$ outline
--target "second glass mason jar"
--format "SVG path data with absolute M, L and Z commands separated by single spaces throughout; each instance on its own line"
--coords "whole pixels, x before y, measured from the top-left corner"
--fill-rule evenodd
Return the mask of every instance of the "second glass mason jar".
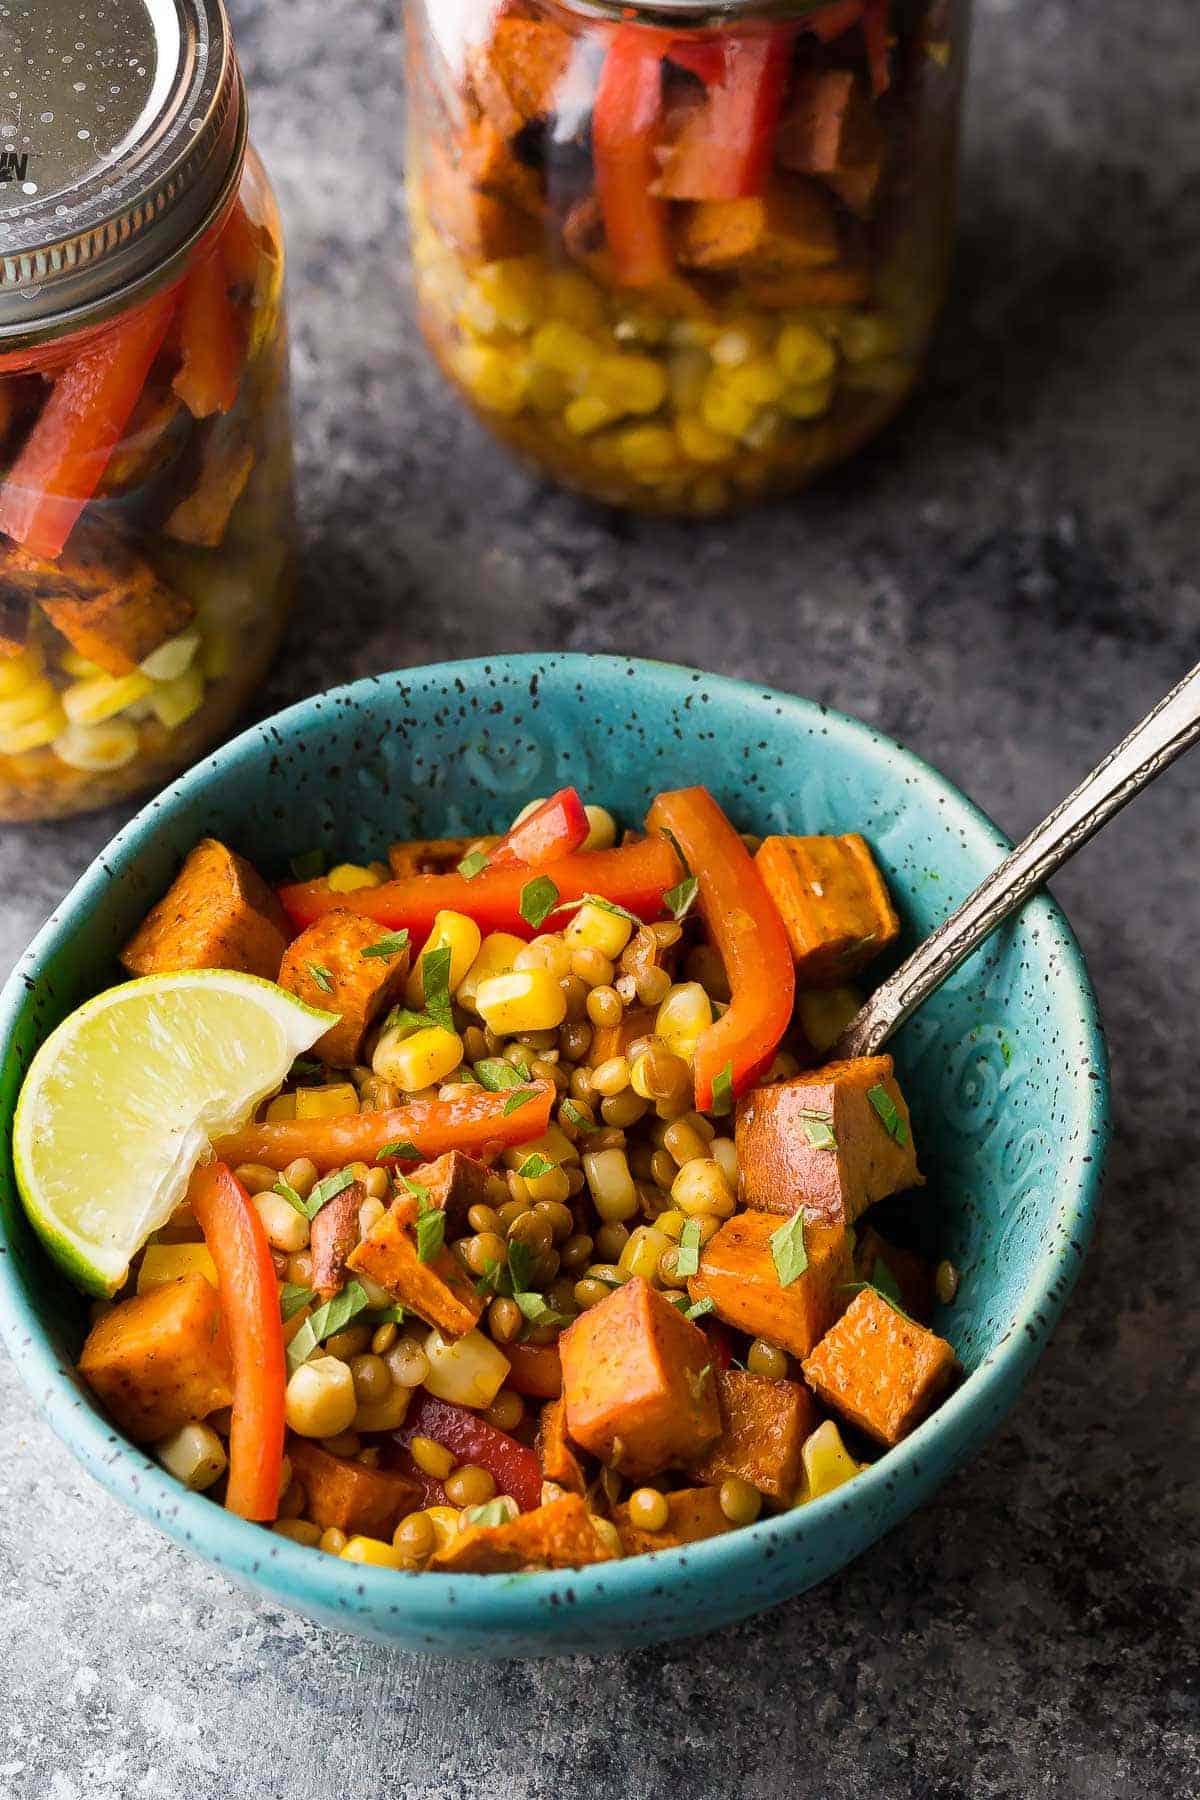
M 714 514 L 797 486 L 851 453 L 894 415 L 917 378 L 946 289 L 956 183 L 956 152 L 968 0 L 823 0 L 768 6 L 665 0 L 649 7 L 570 0 L 415 0 L 409 8 L 409 194 L 419 318 L 438 363 L 496 435 L 554 477 L 605 502 L 682 515 Z
M 227 730 L 278 646 L 293 582 L 294 529 L 282 238 L 277 210 L 263 168 L 247 145 L 244 91 L 222 0 L 116 0 L 92 19 L 72 0 L 19 0 L 7 8 L 4 53 L 16 92 L 0 100 L 0 819 L 46 818 L 95 807 L 165 781 Z

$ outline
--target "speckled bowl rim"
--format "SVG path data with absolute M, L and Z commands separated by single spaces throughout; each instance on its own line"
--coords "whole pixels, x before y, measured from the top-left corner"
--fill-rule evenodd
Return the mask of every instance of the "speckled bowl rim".
M 0 1333 L 46 1421 L 104 1488 L 183 1546 L 252 1587 L 271 1592 L 283 1605 L 380 1620 L 398 1616 L 404 1635 L 451 1626 L 536 1637 L 568 1596 L 577 1617 L 597 1601 L 629 1607 L 663 1593 L 685 1573 L 725 1592 L 764 1559 L 814 1534 L 832 1514 L 886 1502 L 882 1491 L 916 1479 L 923 1460 L 939 1438 L 969 1443 L 984 1418 L 998 1424 L 1046 1344 L 1074 1282 L 1064 1278 L 1059 1246 L 1067 1240 L 1077 1252 L 1076 1271 L 1091 1234 L 1110 1127 L 1107 1053 L 1098 1007 L 1078 942 L 1060 907 L 1045 894 L 1026 906 L 1023 923 L 1049 927 L 1062 951 L 1051 993 L 1054 1013 L 1070 1023 L 1085 1049 L 1089 1073 L 1072 1083 L 1072 1124 L 1089 1135 L 1094 1153 L 1063 1186 L 1034 1271 L 1007 1333 L 941 1407 L 907 1439 L 844 1488 L 807 1505 L 717 1538 L 582 1570 L 487 1576 L 404 1573 L 344 1562 L 271 1534 L 186 1491 L 88 1406 L 45 1338 L 42 1324 L 7 1256 L 0 1255 Z M 861 757 L 879 762 L 881 783 L 890 789 L 903 774 L 959 815 L 963 841 L 975 852 L 1004 854 L 1010 843 L 977 805 L 932 766 L 875 728 L 824 705 L 750 683 L 655 660 L 567 653 L 525 653 L 423 665 L 368 677 L 302 700 L 248 729 L 170 785 L 115 834 L 41 929 L 0 992 L 0 1044 L 7 1045 L 34 971 L 156 831 L 202 789 L 261 755 L 277 756 L 282 740 L 296 733 L 310 737 L 346 706 L 371 699 L 384 684 L 485 683 L 498 673 L 587 675 L 596 671 L 646 672 L 683 690 L 698 681 L 732 704 L 779 707 L 803 729 L 818 717 L 824 733 L 854 744 Z M 947 1473 L 961 1460 L 951 1448 Z

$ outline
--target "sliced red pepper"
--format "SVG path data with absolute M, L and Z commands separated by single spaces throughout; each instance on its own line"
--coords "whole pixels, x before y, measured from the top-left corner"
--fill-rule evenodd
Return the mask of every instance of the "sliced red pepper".
M 671 39 L 663 53 L 670 62 L 688 71 L 706 84 L 720 79 L 725 66 L 722 39 L 714 37 L 705 39 Z
M 660 174 L 656 153 L 662 126 L 662 35 L 635 25 L 625 25 L 615 33 L 602 66 L 592 113 L 592 144 L 597 192 L 617 281 L 630 287 L 652 287 L 670 280 L 674 269 L 667 204 L 650 190 Z
M 790 67 L 793 37 L 789 31 L 777 30 L 750 36 L 726 36 L 721 40 L 722 66 L 720 76 L 710 83 L 706 99 L 690 113 L 677 138 L 664 154 L 657 192 L 670 199 L 698 201 L 725 200 L 760 195 L 765 189 L 774 153 L 774 144 Z
M 495 1093 L 465 1085 L 459 1095 L 447 1100 L 416 1100 L 398 1108 L 342 1116 L 251 1123 L 215 1141 L 216 1154 L 234 1167 L 250 1161 L 281 1169 L 300 1156 L 312 1160 L 322 1172 L 360 1161 L 368 1163 L 430 1160 L 453 1148 L 477 1155 L 538 1137 L 548 1128 L 553 1089 L 545 1084 L 532 1084 L 521 1106 L 513 1104 L 520 1090 Z M 386 1156 L 382 1153 L 397 1144 L 411 1148 Z
M 259 266 L 264 254 L 264 232 L 262 227 L 251 219 L 243 203 L 239 199 L 232 208 L 220 235 L 220 251 L 230 285 L 253 289 L 256 281 Z
M 541 1504 L 542 1471 L 536 1453 L 477 1414 L 421 1390 L 410 1407 L 403 1426 L 392 1435 L 395 1441 L 407 1447 L 417 1434 L 430 1438 L 452 1452 L 459 1463 L 469 1463 L 485 1469 L 494 1478 L 497 1494 L 510 1494 L 522 1512 L 534 1510 Z
M 488 868 L 469 881 L 457 874 L 418 875 L 344 893 L 332 891 L 324 880 L 283 886 L 278 895 L 292 923 L 299 931 L 331 910 L 353 910 L 393 930 L 407 927 L 415 940 L 425 941 L 440 910 L 451 910 L 469 915 L 484 932 L 503 930 L 529 939 L 537 930 L 520 914 L 521 894 L 531 878 L 528 868 Z M 649 922 L 662 916 L 664 893 L 679 881 L 681 872 L 675 854 L 665 839 L 656 835 L 632 844 L 601 851 L 577 851 L 556 861 L 551 876 L 560 904 L 597 893 Z M 562 914 L 549 920 L 552 929 L 565 921 Z
M 590 827 L 583 801 L 574 787 L 566 787 L 554 794 L 507 832 L 488 854 L 487 867 L 510 867 L 541 868 L 580 848 L 586 839 Z
M 890 85 L 890 41 L 889 20 L 890 0 L 864 0 L 862 27 L 875 98 L 882 95 Z
M 735 1341 L 729 1328 L 721 1320 L 713 1318 L 705 1318 L 700 1325 L 709 1341 L 713 1365 L 720 1371 L 728 1371 L 732 1365 Z
M 504 1346 L 504 1352 L 510 1363 L 509 1385 L 518 1393 L 527 1397 L 551 1400 L 559 1397 L 562 1390 L 562 1374 L 559 1353 L 554 1345 L 541 1345 L 513 1343 Z
M 285 1354 L 276 1275 L 264 1226 L 248 1195 L 229 1167 L 219 1163 L 199 1167 L 193 1175 L 187 1195 L 217 1269 L 221 1306 L 230 1342 L 233 1370 L 233 1394 L 226 1507 L 248 1520 L 271 1521 L 277 1517 L 281 1481 L 285 1418 Z
M 709 792 L 703 786 L 658 795 L 646 819 L 651 830 L 672 832 L 699 883 L 699 907 L 713 941 L 723 959 L 732 997 L 728 1009 L 698 1040 L 694 1064 L 696 1103 L 701 1110 L 712 1110 L 716 1083 L 718 1108 L 750 1087 L 769 1065 L 791 1021 L 795 980 L 794 962 L 781 919 L 742 840 Z
M 386 1438 L 377 1439 L 382 1451 L 382 1462 L 389 1471 L 404 1474 L 419 1490 L 421 1510 L 447 1504 L 443 1483 L 419 1468 L 408 1449 L 392 1441 L 394 1435 L 389 1433 Z
M 859 24 L 862 17 L 866 0 L 834 0 L 834 3 L 800 21 L 801 29 L 816 36 L 824 42 L 831 42 Z
M 177 290 L 158 295 L 128 315 L 87 348 L 58 376 L 40 415 L 0 489 L 0 531 L 37 556 L 54 560 L 61 552 L 83 508 L 93 496 L 134 409 L 175 311 Z
M 229 277 L 220 251 L 214 247 L 197 262 L 186 278 L 181 294 L 179 323 L 182 363 L 171 385 L 196 419 L 230 411 L 236 401 L 242 363 L 239 336 L 228 291 Z

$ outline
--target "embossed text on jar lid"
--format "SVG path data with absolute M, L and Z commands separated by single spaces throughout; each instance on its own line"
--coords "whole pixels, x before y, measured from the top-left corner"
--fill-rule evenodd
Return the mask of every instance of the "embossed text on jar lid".
M 239 177 L 245 141 L 245 99 L 222 0 L 99 0 L 85 8 L 75 0 L 5 0 L 0 6 L 0 340 L 48 338 L 125 306 L 169 275 L 221 206 Z

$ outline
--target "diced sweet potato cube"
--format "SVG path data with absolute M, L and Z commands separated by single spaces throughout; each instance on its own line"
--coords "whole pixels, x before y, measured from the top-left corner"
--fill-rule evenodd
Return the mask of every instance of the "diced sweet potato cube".
M 329 1454 L 316 1443 L 294 1435 L 289 1438 L 287 1451 L 294 1475 L 306 1494 L 304 1516 L 323 1529 L 336 1528 L 351 1536 L 356 1533 L 378 1538 L 390 1538 L 399 1520 L 421 1505 L 421 1490 L 417 1484 L 401 1473 L 371 1468 L 355 1460 L 349 1460 Z
M 781 122 L 776 141 L 776 158 L 783 168 L 824 177 L 851 209 L 862 214 L 869 211 L 881 178 L 884 143 L 883 134 L 864 86 L 850 70 L 836 70 L 802 72 L 797 78 L 788 112 Z
M 763 307 L 775 309 L 864 305 L 869 301 L 872 291 L 871 265 L 864 259 L 850 259 L 820 268 L 798 269 L 783 273 L 748 278 L 745 284 L 748 299 Z
M 873 1226 L 868 1225 L 858 1231 L 854 1257 L 856 1275 L 858 1279 L 885 1289 L 889 1277 L 893 1280 L 904 1310 L 921 1323 L 928 1324 L 932 1314 L 934 1302 L 934 1270 L 930 1263 L 917 1253 L 886 1241 Z
M 531 1569 L 575 1568 L 613 1559 L 611 1551 L 602 1543 L 583 1499 L 572 1493 L 496 1526 L 475 1526 L 462 1530 L 430 1558 L 428 1569 L 446 1573 L 497 1573 Z
M 415 1196 L 401 1195 L 347 1258 L 347 1267 L 372 1279 L 387 1290 L 393 1300 L 450 1336 L 463 1336 L 474 1327 L 482 1313 L 484 1301 L 456 1257 L 444 1246 L 427 1262 L 420 1261 L 414 1228 L 418 1208 Z
M 165 468 L 186 441 L 186 428 L 180 429 L 187 415 L 184 404 L 171 388 L 172 361 L 164 356 L 159 359 L 107 464 L 97 489 L 97 496 L 116 496 L 126 494 L 152 479 Z
M 567 1429 L 574 1442 L 627 1475 L 638 1479 L 693 1460 L 719 1434 L 720 1420 L 709 1345 L 704 1333 L 642 1279 L 635 1278 L 580 1315 L 559 1339 Z
M 775 835 L 764 839 L 754 861 L 782 918 L 797 967 L 798 982 L 803 986 L 840 985 L 898 939 L 900 923 L 868 845 L 858 833 L 841 836 L 788 837 Z
M 422 177 L 424 196 L 431 222 L 442 236 L 448 239 L 469 263 L 486 262 L 530 253 L 541 246 L 545 234 L 540 220 L 495 193 L 483 191 L 474 180 L 470 165 L 464 162 L 456 162 L 439 146 L 427 144 L 423 150 Z
M 490 40 L 473 51 L 468 63 L 470 91 L 477 105 L 505 138 L 515 136 L 525 124 L 554 113 L 558 89 L 570 63 L 574 40 L 563 28 L 550 21 L 509 15 L 496 21 Z
M 837 262 L 841 248 L 832 203 L 819 184 L 802 177 L 776 180 L 764 195 L 728 200 L 702 201 L 688 207 L 678 231 L 677 251 L 682 264 L 707 270 L 766 275 L 819 267 Z
M 134 976 L 207 968 L 238 970 L 273 981 L 278 977 L 287 941 L 286 922 L 276 896 L 248 862 L 215 839 L 204 839 L 192 850 L 166 896 L 153 908 L 122 952 L 121 962 Z
M 706 1454 L 690 1471 L 700 1481 L 717 1486 L 727 1478 L 737 1477 L 751 1484 L 770 1500 L 790 1505 L 800 1481 L 802 1443 L 819 1422 L 813 1399 L 800 1381 L 772 1380 L 734 1369 L 717 1373 L 718 1394 L 723 1432 Z
M 537 1442 L 537 1450 L 544 1478 L 571 1492 L 581 1494 L 585 1491 L 586 1481 L 582 1467 L 567 1438 L 565 1404 L 561 1397 L 545 1404 L 541 1411 Z
M 237 431 L 215 423 L 205 432 L 196 477 L 190 490 L 168 516 L 164 529 L 168 536 L 195 546 L 214 548 L 222 543 L 233 511 L 245 489 L 255 461 L 254 447 Z
M 409 964 L 408 948 L 389 955 L 369 954 L 386 934 L 378 924 L 345 908 L 330 911 L 304 929 L 286 949 L 278 976 L 279 984 L 309 1004 L 340 1015 L 339 1021 L 318 1040 L 314 1054 L 331 1066 L 348 1068 L 360 1062 L 364 1037 L 376 1018 L 401 998 Z
M 366 1198 L 366 1189 L 360 1181 L 353 1181 L 320 1208 L 311 1224 L 310 1251 L 312 1265 L 311 1286 L 313 1292 L 322 1302 L 330 1299 L 345 1286 L 348 1257 L 359 1242 L 359 1211 Z
M 587 1058 L 588 1065 L 593 1068 L 614 1057 L 624 1054 L 630 1045 L 638 1039 L 654 1035 L 656 1010 L 634 1005 L 625 1009 L 619 1022 L 615 1025 L 594 1028 Z
M 478 848 L 486 854 L 500 839 L 495 836 L 475 838 L 452 838 L 436 840 L 411 840 L 395 842 L 388 847 L 388 860 L 393 878 L 402 879 L 421 873 L 453 873 L 472 848 Z
M 804 1376 L 821 1401 L 877 1441 L 890 1448 L 911 1432 L 944 1393 L 959 1370 L 952 1346 L 927 1328 L 905 1318 L 875 1291 L 866 1288 L 857 1294 L 848 1309 L 802 1364 Z
M 853 1273 L 849 1238 L 844 1228 L 807 1224 L 803 1232 L 808 1267 L 785 1287 L 780 1283 L 770 1240 L 782 1223 L 776 1214 L 746 1210 L 726 1221 L 701 1252 L 698 1273 L 688 1281 L 691 1300 L 712 1299 L 718 1318 L 753 1337 L 761 1337 L 797 1357 L 807 1356 L 844 1308 Z
M 79 1371 L 123 1431 L 136 1442 L 154 1442 L 232 1402 L 230 1355 L 218 1295 L 203 1275 L 195 1273 L 119 1303 L 92 1327 L 80 1356 Z
M 753 1089 L 738 1106 L 735 1134 L 738 1153 L 740 1195 L 748 1208 L 784 1214 L 803 1211 L 808 1219 L 832 1225 L 849 1226 L 873 1203 L 905 1188 L 921 1185 L 907 1106 L 894 1077 L 892 1059 L 887 1055 L 830 1063 L 786 1081 Z
M 455 1149 L 409 1171 L 409 1178 L 425 1190 L 431 1204 L 445 1213 L 447 1238 L 457 1238 L 469 1230 L 467 1213 L 475 1205 L 502 1205 L 511 1197 L 505 1181 L 484 1163 Z
M 114 531 L 85 521 L 72 535 L 69 544 L 56 562 L 46 561 L 9 544 L 0 551 L 0 581 L 7 590 L 36 604 L 77 652 L 114 676 L 128 675 L 165 640 L 181 632 L 194 616 L 192 603 L 163 580 L 148 561 Z
M 463 166 L 475 186 L 481 193 L 506 202 L 535 218 L 540 218 L 543 208 L 543 195 L 541 178 L 538 172 L 516 156 L 508 143 L 498 134 L 488 120 L 484 120 L 469 128 L 465 142 Z
M 615 1507 L 613 1517 L 625 1555 L 631 1555 L 676 1547 L 722 1534 L 734 1528 L 721 1510 L 717 1487 L 708 1486 L 680 1490 L 666 1495 L 669 1511 L 668 1521 L 660 1531 L 645 1531 L 630 1521 L 628 1503 Z

